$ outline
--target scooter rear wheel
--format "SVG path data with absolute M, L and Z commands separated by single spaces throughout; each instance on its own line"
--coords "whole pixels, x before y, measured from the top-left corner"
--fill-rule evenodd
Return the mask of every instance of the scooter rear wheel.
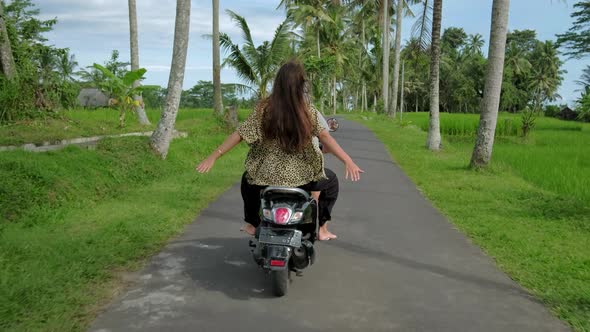
M 289 285 L 289 272 L 286 268 L 285 270 L 271 271 L 271 277 L 272 289 L 275 296 L 281 297 L 287 294 Z

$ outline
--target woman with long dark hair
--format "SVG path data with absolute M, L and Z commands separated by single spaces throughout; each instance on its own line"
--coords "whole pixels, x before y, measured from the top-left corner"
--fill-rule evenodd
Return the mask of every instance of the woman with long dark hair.
M 246 171 L 242 183 L 242 196 L 244 200 L 244 219 L 247 223 L 243 230 L 252 236 L 260 222 L 259 212 L 260 190 L 268 186 L 298 187 L 312 193 L 317 200 L 319 196 L 318 182 L 326 180 L 323 155 L 319 148 L 312 143 L 312 137 L 318 137 L 323 146 L 343 162 L 346 168 L 346 178 L 358 182 L 362 171 L 349 156 L 320 124 L 319 113 L 307 100 L 305 92 L 306 79 L 303 66 L 295 61 L 289 61 L 280 68 L 275 79 L 271 95 L 259 103 L 253 113 L 210 156 L 198 165 L 196 169 L 201 173 L 206 173 L 212 168 L 216 160 L 243 140 L 247 142 L 250 147 L 245 164 Z M 327 230 L 327 225 L 320 225 L 319 240 L 326 240 L 337 237 Z

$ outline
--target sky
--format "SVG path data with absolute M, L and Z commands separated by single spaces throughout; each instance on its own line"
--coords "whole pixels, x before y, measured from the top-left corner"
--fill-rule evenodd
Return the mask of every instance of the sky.
M 45 19 L 57 17 L 58 22 L 53 31 L 46 34 L 49 42 L 57 47 L 70 49 L 81 66 L 88 66 L 95 62 L 102 63 L 108 59 L 112 50 L 118 49 L 123 60 L 129 60 L 129 33 L 127 0 L 33 0 Z M 140 65 L 148 70 L 144 84 L 167 85 L 172 52 L 176 0 L 137 0 Z M 571 25 L 574 0 L 512 0 L 510 9 L 509 30 L 535 29 L 540 40 L 555 40 L 555 35 L 566 31 Z M 234 41 L 241 44 L 240 30 L 232 23 L 225 10 L 230 9 L 247 18 L 255 44 L 272 39 L 275 28 L 285 19 L 284 10 L 276 8 L 280 0 L 220 0 L 220 31 L 228 33 Z M 184 85 L 185 89 L 193 86 L 200 80 L 212 81 L 212 51 L 211 40 L 205 37 L 212 30 L 212 1 L 200 1 L 192 0 L 192 4 L 189 48 Z M 452 26 L 461 27 L 469 34 L 480 33 L 486 41 L 484 51 L 486 55 L 490 29 L 492 0 L 448 0 L 443 3 L 443 28 Z M 590 56 L 581 60 L 567 60 L 562 68 L 568 71 L 558 93 L 563 97 L 562 102 L 572 103 L 580 94 L 575 83 L 590 60 Z M 224 68 L 221 75 L 223 83 L 240 82 L 232 68 Z M 413 18 L 405 18 L 402 30 L 402 43 L 409 39 Z

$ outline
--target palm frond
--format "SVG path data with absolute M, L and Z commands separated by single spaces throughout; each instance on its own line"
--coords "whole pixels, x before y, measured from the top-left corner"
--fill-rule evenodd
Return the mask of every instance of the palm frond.
M 424 0 L 422 10 L 420 15 L 412 27 L 411 33 L 412 37 L 418 39 L 421 50 L 429 49 L 432 37 L 432 11 L 433 9 L 432 0 Z
M 252 93 L 256 93 L 256 89 L 248 85 L 237 83 L 225 83 L 227 84 L 222 84 L 222 89 L 227 89 L 234 93 L 241 94 L 245 94 L 250 92 Z
M 225 52 L 229 52 L 229 54 L 223 62 L 223 66 L 228 65 L 236 69 L 238 76 L 248 82 L 253 83 L 257 82 L 256 75 L 250 63 L 244 54 L 243 54 L 238 45 L 234 44 L 229 36 L 225 33 L 220 33 L 220 45 Z
M 270 44 L 269 51 L 270 63 L 278 63 L 285 58 L 286 54 L 289 50 L 290 34 L 290 25 L 285 21 L 279 25 L 276 30 L 273 38 Z
M 245 41 L 246 47 L 251 48 L 255 48 L 250 29 L 245 18 L 234 12 L 228 9 L 226 12 L 231 17 L 232 21 L 234 21 L 242 31 L 242 36 Z

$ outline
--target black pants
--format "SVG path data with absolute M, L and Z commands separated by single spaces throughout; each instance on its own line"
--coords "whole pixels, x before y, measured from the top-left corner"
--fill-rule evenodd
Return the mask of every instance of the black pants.
M 328 179 L 321 180 L 321 181 L 300 186 L 299 188 L 309 192 L 314 191 L 321 191 L 318 206 L 319 222 L 319 226 L 323 226 L 327 221 L 331 220 L 331 213 L 338 197 L 339 189 L 339 184 L 338 179 L 335 173 L 329 169 L 324 169 Z M 241 192 L 244 203 L 244 220 L 257 228 L 260 223 L 260 193 L 267 186 L 250 185 L 246 179 L 246 173 L 242 175 L 241 188 Z

